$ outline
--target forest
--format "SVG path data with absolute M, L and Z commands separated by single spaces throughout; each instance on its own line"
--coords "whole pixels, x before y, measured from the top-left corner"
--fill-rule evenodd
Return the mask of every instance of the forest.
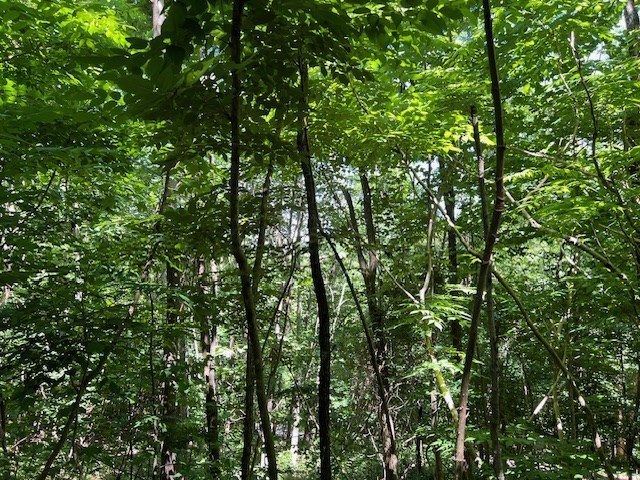
M 218 480 L 637 479 L 640 468 L 640 22 L 635 0 L 2 0 L 0 8 L 0 480 Z

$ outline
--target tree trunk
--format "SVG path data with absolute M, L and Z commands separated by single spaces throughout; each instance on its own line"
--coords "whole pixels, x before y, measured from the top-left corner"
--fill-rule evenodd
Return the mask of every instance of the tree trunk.
M 570 414 L 570 439 L 575 442 L 578 438 L 578 423 L 577 418 L 576 405 L 577 399 L 575 398 L 574 391 L 570 384 L 569 380 L 567 380 L 567 385 L 568 395 Z M 567 356 L 567 368 L 570 372 L 572 369 L 572 353 L 570 349 Z
M 629 101 L 625 108 L 623 118 L 623 142 L 625 151 L 626 151 L 640 144 L 640 110 Z M 624 17 L 626 30 L 631 38 L 628 47 L 629 56 L 636 59 L 640 56 L 640 37 L 637 35 L 637 31 L 640 27 L 640 20 L 634 0 L 627 0 L 624 9 Z M 629 167 L 629 172 L 631 176 L 636 175 L 640 169 L 638 162 L 633 162 Z
M 356 239 L 357 255 L 361 274 L 364 281 L 369 317 L 373 333 L 373 344 L 374 352 L 371 359 L 378 384 L 378 392 L 381 403 L 379 415 L 380 419 L 384 478 L 388 480 L 397 480 L 397 458 L 393 420 L 389 410 L 388 398 L 389 385 L 386 365 L 387 351 L 388 347 L 386 338 L 384 322 L 384 314 L 380 308 L 377 289 L 377 268 L 378 260 L 375 250 L 377 242 L 372 210 L 371 192 L 366 174 L 361 173 L 360 177 L 363 196 L 365 227 L 367 237 L 368 261 L 365 257 L 360 236 L 353 200 L 348 190 L 342 189 L 349 211 L 349 220 Z M 334 252 L 339 262 L 339 256 Z M 367 328 L 364 333 L 368 335 Z
M 298 462 L 298 458 L 300 434 L 300 425 L 301 421 L 300 410 L 300 401 L 297 394 L 294 391 L 292 402 L 292 410 L 293 422 L 290 437 L 290 444 L 291 466 L 296 467 Z
M 556 382 L 554 382 L 552 396 L 552 407 L 553 409 L 556 428 L 557 435 L 559 440 L 562 441 L 564 440 L 564 429 L 561 416 L 559 401 L 559 394 Z
M 501 98 L 489 0 L 483 0 L 485 32 L 487 43 L 489 67 L 491 79 L 494 111 L 496 139 L 495 200 L 492 218 L 487 235 L 479 273 L 471 317 L 471 323 L 465 358 L 460 395 L 459 414 L 455 455 L 456 469 L 456 480 L 462 480 L 468 467 L 464 454 L 465 448 L 465 433 L 468 410 L 469 392 L 473 359 L 477 337 L 479 320 L 484 293 L 491 267 L 493 249 L 497 239 L 497 234 L 504 209 L 505 192 L 503 180 L 505 152 L 506 148 L 504 140 L 502 103 Z
M 373 216 L 371 191 L 367 176 L 363 171 L 360 176 L 363 197 L 364 216 L 369 254 L 368 262 L 361 262 L 361 271 L 365 285 L 369 313 L 376 341 L 376 360 L 380 370 L 380 374 L 383 385 L 383 392 L 388 402 L 389 382 L 388 378 L 387 357 L 388 343 L 386 337 L 384 313 L 380 307 L 377 288 L 377 275 L 378 261 L 376 251 L 377 244 L 375 226 Z M 398 462 L 393 421 L 389 408 L 385 408 L 381 405 L 380 413 L 382 429 L 383 456 L 386 480 L 398 480 L 397 464 Z
M 493 458 L 493 465 L 497 480 L 504 480 L 505 477 L 499 437 L 501 416 L 500 409 L 500 367 L 498 353 L 499 342 L 497 323 L 495 314 L 491 276 L 488 279 L 486 300 L 487 304 L 487 314 L 490 348 L 490 357 L 489 372 L 491 380 L 490 403 L 490 430 Z
M 415 444 L 416 449 L 415 454 L 415 459 L 416 471 L 421 474 L 423 469 L 423 449 L 424 439 L 422 435 L 416 435 Z M 423 416 L 423 402 L 419 401 L 417 404 L 417 414 L 418 426 L 422 426 Z M 435 394 L 435 392 L 432 392 L 432 398 Z
M 245 378 L 244 414 L 243 423 L 243 446 L 241 460 L 241 480 L 248 480 L 251 478 L 252 454 L 254 435 L 254 407 L 255 385 L 253 357 L 253 345 L 249 334 L 247 334 L 247 350 L 246 355 Z
M 166 265 L 167 297 L 166 325 L 167 329 L 163 343 L 163 359 L 166 373 L 163 384 L 162 402 L 163 406 L 162 424 L 166 425 L 162 435 L 161 446 L 161 480 L 173 480 L 178 472 L 177 461 L 177 452 L 179 444 L 177 427 L 178 419 L 176 366 L 180 353 L 179 343 L 174 330 L 179 320 L 178 316 L 179 304 L 175 291 L 180 287 L 180 272 L 168 261 Z
M 434 447 L 434 480 L 444 480 L 443 473 L 443 466 L 442 455 L 439 447 Z M 436 392 L 432 390 L 430 399 L 431 421 L 431 427 L 435 430 L 437 426 L 438 422 L 438 397 Z
M 254 294 L 252 286 L 252 273 L 240 238 L 239 215 L 240 142 L 240 121 L 241 83 L 238 70 L 241 60 L 241 35 L 244 0 L 234 0 L 233 7 L 231 36 L 232 84 L 231 124 L 231 145 L 230 198 L 230 217 L 232 252 L 238 265 L 241 282 L 241 290 L 247 324 L 249 343 L 256 348 L 251 348 L 256 391 L 266 452 L 268 460 L 268 474 L 270 480 L 277 480 L 277 470 L 276 457 L 267 402 L 261 349 L 260 345 Z
M 251 338 L 247 335 L 247 347 L 245 377 L 245 397 L 244 401 L 245 411 L 243 422 L 243 446 L 241 462 L 241 480 L 247 480 L 251 479 L 255 456 L 252 453 L 254 442 L 254 399 L 255 393 L 254 364 L 254 348 Z M 261 276 L 262 262 L 264 252 L 267 217 L 267 210 L 268 198 L 273 170 L 273 162 L 270 162 L 265 177 L 262 189 L 261 205 L 259 215 L 258 236 L 254 263 L 251 274 L 251 288 L 254 299 L 258 299 L 258 288 Z
M 492 461 L 497 480 L 505 480 L 504 469 L 502 462 L 501 448 L 499 440 L 500 418 L 500 401 L 499 378 L 500 370 L 498 354 L 498 330 L 495 317 L 492 284 L 492 276 L 488 275 L 486 289 L 486 302 L 487 324 L 489 335 L 490 354 L 489 373 L 491 381 L 490 404 L 490 432 L 493 456 Z M 480 133 L 477 112 L 475 107 L 471 107 L 471 117 L 474 134 L 475 149 L 478 162 L 478 185 L 481 202 L 483 230 L 485 239 L 489 236 L 489 221 L 488 204 L 486 196 L 484 160 L 480 138 Z
M 625 27 L 628 32 L 632 32 L 640 28 L 640 20 L 634 0 L 627 0 L 625 5 L 624 12 Z M 640 47 L 638 38 L 633 38 L 630 46 L 629 47 L 629 52 L 632 57 L 638 57 L 640 54 Z
M 573 392 L 574 397 L 582 408 L 585 414 L 588 425 L 591 431 L 591 438 L 594 449 L 598 455 L 607 478 L 610 480 L 615 480 L 615 476 L 603 447 L 600 435 L 598 431 L 596 420 L 593 412 L 578 388 L 576 380 L 564 362 L 548 341 L 541 333 L 533 321 L 516 293 L 499 273 L 496 269 L 492 270 L 493 275 L 503 287 L 516 304 L 530 330 L 550 355 L 554 363 L 560 370 L 567 380 L 568 386 Z
M 320 467 L 320 480 L 331 480 L 330 425 L 329 407 L 330 403 L 330 315 L 324 280 L 321 268 L 319 249 L 319 221 L 316 198 L 316 191 L 312 168 L 307 122 L 308 108 L 307 94 L 308 76 L 308 67 L 305 59 L 300 54 L 299 59 L 300 91 L 299 128 L 297 139 L 298 152 L 302 154 L 301 165 L 304 178 L 308 212 L 309 250 L 312 277 L 317 303 L 319 327 L 318 331 L 320 352 L 319 387 L 319 407 Z
M 636 362 L 636 376 L 633 407 L 630 420 L 627 428 L 626 447 L 627 466 L 629 478 L 630 480 L 632 477 L 632 473 L 636 467 L 636 463 L 633 454 L 636 441 L 637 431 L 636 424 L 639 416 L 640 406 L 640 357 Z
M 209 472 L 212 480 L 220 479 L 220 451 L 218 405 L 217 390 L 215 370 L 215 349 L 217 342 L 217 333 L 215 313 L 211 315 L 204 313 L 201 319 L 201 345 L 202 353 L 205 359 L 204 376 L 206 392 L 205 401 L 205 434 L 208 450 Z M 209 295 L 215 299 L 217 280 L 217 268 L 215 261 L 211 261 L 212 271 L 211 288 L 207 289 L 205 280 L 206 264 L 204 256 L 199 256 L 198 261 L 198 273 L 200 293 L 204 296 Z
M 6 460 L 8 453 L 6 439 L 7 416 L 6 413 L 6 403 L 0 391 L 0 446 L 2 450 L 3 454 Z
M 449 275 L 448 282 L 455 285 L 459 283 L 458 268 L 457 247 L 456 234 L 453 226 L 449 225 L 447 232 L 447 244 L 449 264 Z M 449 186 L 444 196 L 445 209 L 452 222 L 455 223 L 455 191 L 452 179 L 452 172 L 453 168 L 447 168 L 448 173 L 447 178 Z M 452 345 L 456 351 L 462 351 L 462 329 L 460 323 L 456 317 L 451 321 L 451 327 Z

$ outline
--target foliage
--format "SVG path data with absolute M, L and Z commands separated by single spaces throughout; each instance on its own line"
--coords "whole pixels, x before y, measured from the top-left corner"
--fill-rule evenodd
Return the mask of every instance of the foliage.
M 307 217 L 297 144 L 303 99 L 310 103 L 308 125 L 323 235 L 322 258 L 332 317 L 332 447 L 334 478 L 380 478 L 383 447 L 379 371 L 393 418 L 400 473 L 409 478 L 431 478 L 441 460 L 444 479 L 453 477 L 454 417 L 445 394 L 458 398 L 463 353 L 455 348 L 455 325 L 462 325 L 464 342 L 484 237 L 481 197 L 491 198 L 496 144 L 481 5 L 466 1 L 250 1 L 244 7 L 242 63 L 235 65 L 230 56 L 231 2 L 180 0 L 167 2 L 161 34 L 151 39 L 151 12 L 141 1 L 7 1 L 0 4 L 0 216 L 3 259 L 0 319 L 0 470 L 5 478 L 158 478 L 164 438 L 176 442 L 178 474 L 189 479 L 238 477 L 241 469 L 247 344 L 239 279 L 230 248 L 228 188 L 231 128 L 232 69 L 242 78 L 240 230 L 250 263 L 263 259 L 253 272 L 268 398 L 281 478 L 316 478 L 319 464 L 316 381 L 319 358 L 314 296 L 308 259 Z M 491 364 L 488 321 L 481 328 L 473 379 L 467 445 L 477 478 L 492 477 L 490 377 L 499 374 L 500 442 L 506 478 L 585 478 L 602 468 L 593 447 L 588 415 L 540 336 L 560 358 L 592 412 L 608 458 L 619 471 L 636 468 L 640 343 L 637 338 L 640 258 L 638 57 L 633 53 L 638 31 L 621 27 L 622 4 L 613 1 L 535 0 L 493 4 L 508 146 L 506 185 L 510 196 L 493 262 L 506 286 L 494 280 L 492 294 L 498 337 L 498 369 Z M 252 478 L 267 478 L 258 425 L 254 425 Z M 210 407 L 216 403 L 219 458 L 212 461 Z M 375 243 L 368 229 L 363 175 L 371 187 Z M 478 188 L 477 154 L 485 154 L 487 191 Z M 309 98 L 301 98 L 300 63 L 309 64 Z M 476 106 L 480 120 L 479 145 L 470 122 L 470 106 Z M 208 396 L 203 367 L 212 368 L 215 395 Z M 374 289 L 366 283 L 366 266 L 377 263 Z M 374 346 L 374 369 L 366 334 Z

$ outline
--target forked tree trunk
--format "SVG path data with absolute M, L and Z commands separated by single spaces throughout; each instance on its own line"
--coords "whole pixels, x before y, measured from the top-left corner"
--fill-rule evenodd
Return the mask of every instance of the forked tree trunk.
M 381 402 L 381 408 L 382 416 L 381 421 L 385 422 L 382 428 L 388 428 L 388 432 L 394 432 L 393 425 L 391 418 L 388 399 L 388 395 L 378 363 L 374 336 L 372 333 L 359 300 L 358 295 L 345 265 L 341 258 L 337 249 L 330 237 L 326 232 L 322 231 L 321 233 L 327 241 L 344 276 L 355 304 L 362 325 L 366 340 L 370 360 L 374 373 L 378 390 L 378 394 Z M 350 216 L 352 224 L 355 224 L 355 213 L 352 200 L 349 193 L 345 189 L 344 193 L 349 207 Z M 364 261 L 361 248 L 357 248 L 360 261 Z M 383 466 L 385 465 L 383 457 Z
M 384 479 L 389 480 L 398 480 L 398 462 L 393 419 L 389 410 L 388 399 L 389 386 L 387 365 L 388 345 L 386 334 L 384 313 L 381 308 L 377 286 L 377 278 L 378 260 L 376 252 L 377 245 L 375 225 L 373 217 L 372 198 L 370 186 L 366 174 L 361 171 L 360 180 L 363 197 L 363 205 L 368 255 L 368 260 L 365 256 L 359 236 L 358 227 L 355 211 L 350 195 L 345 190 L 345 197 L 348 203 L 352 228 L 356 237 L 360 270 L 364 281 L 369 316 L 375 340 L 375 361 L 379 371 L 382 388 L 378 390 L 381 402 L 379 415 L 380 415 L 382 448 L 384 469 Z
M 484 21 L 494 110 L 496 141 L 495 198 L 492 219 L 487 234 L 479 272 L 471 317 L 471 322 L 465 358 L 460 395 L 459 414 L 455 454 L 456 472 L 456 480 L 463 480 L 468 467 L 465 457 L 465 434 L 468 411 L 469 392 L 474 353 L 477 339 L 479 319 L 483 302 L 483 297 L 488 278 L 490 273 L 493 249 L 497 240 L 497 234 L 505 204 L 505 194 L 503 178 L 504 170 L 505 146 L 503 126 L 503 115 L 492 25 L 492 21 L 489 0 L 483 0 Z
M 268 461 L 268 475 L 270 480 L 276 480 L 278 476 L 275 451 L 266 394 L 263 365 L 255 303 L 255 297 L 252 285 L 252 273 L 241 241 L 239 219 L 239 188 L 240 166 L 240 121 L 241 83 L 238 69 L 241 62 L 242 50 L 241 42 L 242 20 L 244 5 L 244 0 L 234 0 L 233 7 L 231 35 L 232 85 L 231 124 L 231 159 L 230 182 L 230 217 L 232 252 L 237 263 L 241 282 L 241 291 L 245 312 L 249 341 L 252 346 L 249 350 L 252 352 L 253 370 L 256 391 L 266 454 Z

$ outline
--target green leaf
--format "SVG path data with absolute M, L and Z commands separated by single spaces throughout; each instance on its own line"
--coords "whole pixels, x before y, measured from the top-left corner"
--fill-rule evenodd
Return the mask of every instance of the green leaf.
M 138 95 L 142 95 L 152 93 L 154 89 L 154 85 L 151 81 L 136 75 L 125 75 L 127 76 L 117 78 L 117 82 L 121 89 L 126 92 Z
M 126 39 L 132 49 L 145 50 L 149 45 L 149 41 L 146 39 L 134 37 L 127 37 Z

